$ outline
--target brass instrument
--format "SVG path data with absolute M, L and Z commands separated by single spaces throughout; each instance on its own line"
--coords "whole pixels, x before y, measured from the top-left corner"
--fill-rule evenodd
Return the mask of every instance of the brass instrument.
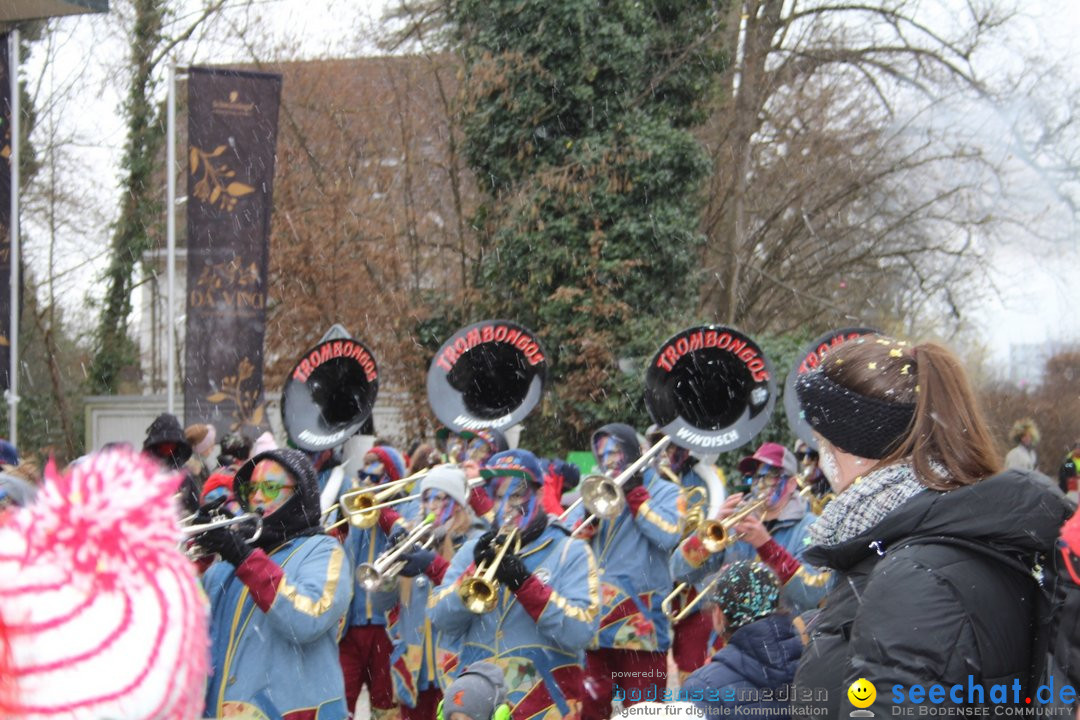
M 615 478 L 593 473 L 582 480 L 579 499 L 558 518 L 563 521 L 582 502 L 591 514 L 577 529 L 588 526 L 593 518 L 609 519 L 616 517 L 625 506 L 624 483 L 672 443 L 701 455 L 711 455 L 739 447 L 750 441 L 769 421 L 775 402 L 775 386 L 770 362 L 753 340 L 733 329 L 719 326 L 702 326 L 685 329 L 667 340 L 652 358 L 645 379 L 645 406 L 662 437 L 634 463 Z
M 825 508 L 836 496 L 831 490 L 820 497 L 814 494 L 812 485 L 808 484 L 807 480 L 804 473 L 800 473 L 795 479 L 799 487 L 799 495 L 809 502 L 812 513 L 820 516 Z
M 503 320 L 485 320 L 457 330 L 439 349 L 429 367 L 427 377 L 428 402 L 439 421 L 452 432 L 474 431 L 489 428 L 504 430 L 522 421 L 538 404 L 547 381 L 547 353 L 534 333 L 520 325 Z
M 697 530 L 697 534 L 703 545 L 711 554 L 724 550 L 739 540 L 740 536 L 731 532 L 732 528 L 749 515 L 763 509 L 768 500 L 765 496 L 747 501 L 731 515 L 722 520 L 708 520 L 702 523 Z M 691 613 L 692 609 L 705 597 L 715 584 L 715 579 L 693 600 L 676 613 L 671 609 L 675 599 L 689 587 L 689 583 L 684 582 L 677 585 L 674 590 L 665 597 L 661 604 L 661 609 L 673 624 L 679 622 Z
M 417 546 L 427 550 L 434 541 L 434 514 L 429 514 L 421 523 L 391 548 L 385 551 L 372 563 L 363 563 L 356 568 L 356 579 L 366 591 L 373 592 L 379 589 L 384 583 L 397 577 L 407 562 L 400 557 Z
M 678 612 L 674 612 L 672 606 L 675 599 L 685 590 L 689 587 L 689 583 L 681 583 L 662 601 L 661 606 L 662 611 L 672 624 L 677 624 L 691 614 L 693 610 L 703 599 L 709 595 L 719 580 L 719 573 L 696 597 L 684 606 Z
M 353 339 L 339 326 L 335 325 L 316 346 L 306 351 L 288 375 L 282 393 L 281 410 L 283 423 L 288 436 L 298 448 L 308 451 L 321 451 L 339 446 L 359 431 L 370 418 L 378 391 L 378 372 L 374 357 L 362 343 Z
M 383 502 L 374 498 L 366 499 L 361 498 L 364 494 L 383 495 L 383 500 L 392 497 L 392 493 L 387 494 L 388 490 L 406 486 L 424 477 L 433 468 L 427 468 L 404 478 L 378 485 L 373 485 L 352 490 L 342 493 L 338 502 L 331 505 L 321 512 L 324 518 L 340 508 L 347 517 L 325 527 L 326 531 L 350 521 L 351 517 L 363 512 L 401 503 L 411 499 L 415 499 L 418 495 L 412 495 L 396 500 L 384 503 L 375 508 L 376 503 Z M 353 526 L 363 528 L 373 526 L 377 520 L 371 521 L 365 516 L 362 521 L 358 518 L 357 522 L 352 522 Z M 342 507 L 344 502 L 348 507 Z
M 612 478 L 602 473 L 592 473 L 581 481 L 580 497 L 559 516 L 561 522 L 581 503 L 592 513 L 578 528 L 586 527 L 595 516 L 604 519 L 616 518 L 626 505 L 625 496 L 622 485 L 645 466 L 651 462 L 655 456 L 663 451 L 671 441 L 670 436 L 665 436 L 644 454 L 617 476 Z
M 762 510 L 767 502 L 767 498 L 763 497 L 752 501 L 723 520 L 707 520 L 697 529 L 697 534 L 705 548 L 711 553 L 719 552 L 732 545 L 740 539 L 739 535 L 731 533 L 731 529 L 749 515 Z
M 382 508 L 395 505 L 418 498 L 418 494 L 411 495 L 391 500 L 399 491 L 398 485 L 393 487 L 376 486 L 372 488 L 362 488 L 343 493 L 335 506 L 327 509 L 326 514 L 339 506 L 345 517 L 324 528 L 330 530 L 346 523 L 358 529 L 368 529 L 373 527 L 378 523 L 379 512 Z
M 473 613 L 480 614 L 489 612 L 495 608 L 498 600 L 498 585 L 495 579 L 495 573 L 503 558 L 512 546 L 516 546 L 515 551 L 520 547 L 519 529 L 515 527 L 509 532 L 504 534 L 498 551 L 494 559 L 488 564 L 482 562 L 475 570 L 474 575 L 465 579 L 459 588 L 458 593 L 467 609 Z
M 808 448 L 816 451 L 819 449 L 813 430 L 800 408 L 795 388 L 799 376 L 820 366 L 827 354 L 840 345 L 866 335 L 879 334 L 878 330 L 865 327 L 850 327 L 830 331 L 816 338 L 803 349 L 802 353 L 793 365 L 785 381 L 784 401 L 787 421 L 792 432 L 806 444 Z M 807 484 L 806 471 L 797 476 L 800 495 L 810 503 L 811 511 L 818 516 L 835 497 L 834 493 L 830 491 L 820 497 L 814 496 L 812 487 Z
M 687 489 L 684 495 L 685 502 L 682 538 L 684 539 L 695 533 L 707 519 L 706 511 L 709 501 L 708 492 L 704 487 L 697 486 Z
M 254 522 L 256 527 L 250 538 L 245 538 L 245 542 L 252 544 L 258 540 L 261 535 L 263 520 L 262 515 L 252 512 L 248 512 L 234 517 L 221 516 L 212 518 L 210 522 L 184 526 L 180 528 L 184 537 L 189 540 L 195 540 L 186 548 L 185 553 L 189 559 L 195 560 L 207 555 L 206 551 L 199 547 L 196 538 L 203 533 L 222 528 Z

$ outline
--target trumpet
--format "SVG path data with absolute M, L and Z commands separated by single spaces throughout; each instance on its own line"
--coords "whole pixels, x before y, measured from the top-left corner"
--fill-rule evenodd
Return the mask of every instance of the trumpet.
M 703 545 L 711 553 L 720 552 L 732 545 L 740 539 L 740 535 L 731 533 L 731 529 L 749 515 L 760 511 L 767 502 L 767 498 L 762 497 L 755 500 L 748 501 L 746 505 L 723 520 L 706 520 L 697 528 L 697 534 Z
M 723 520 L 706 520 L 697 527 L 696 532 L 704 547 L 711 553 L 721 552 L 739 540 L 741 536 L 732 533 L 731 529 L 747 516 L 762 509 L 768 500 L 765 496 L 747 501 L 744 506 Z M 673 612 L 672 606 L 676 598 L 682 594 L 690 585 L 685 582 L 681 583 L 661 602 L 661 609 L 673 624 L 679 622 L 687 616 L 715 584 L 715 579 L 692 601 L 677 612 Z
M 374 592 L 387 581 L 396 578 L 408 562 L 401 557 L 415 547 L 428 549 L 434 541 L 434 514 L 428 514 L 421 523 L 391 548 L 385 551 L 372 563 L 364 563 L 357 567 L 356 578 L 360 585 L 368 592 Z
M 218 529 L 251 522 L 255 522 L 255 529 L 251 537 L 244 540 L 250 545 L 258 540 L 262 533 L 263 519 L 259 513 L 248 512 L 234 517 L 228 517 L 224 516 L 213 518 L 210 522 L 185 526 L 180 529 L 186 539 L 191 540 L 204 533 Z M 187 548 L 186 553 L 191 560 L 199 559 L 207 554 L 198 546 L 197 540 Z
M 515 551 L 520 548 L 519 528 L 515 527 L 510 532 L 505 534 L 495 558 L 488 564 L 483 562 L 477 567 L 474 575 L 464 580 L 459 588 L 458 593 L 467 609 L 475 614 L 483 614 L 489 612 L 495 608 L 498 597 L 498 586 L 494 578 L 495 573 L 503 558 L 511 546 L 515 546 Z

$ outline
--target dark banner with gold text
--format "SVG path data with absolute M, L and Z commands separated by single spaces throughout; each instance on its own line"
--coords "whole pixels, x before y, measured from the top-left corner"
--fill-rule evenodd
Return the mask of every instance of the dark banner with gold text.
M 10 300 L 11 250 L 10 242 L 11 200 L 11 166 L 12 144 L 11 83 L 9 56 L 10 35 L 4 33 L 0 38 L 0 391 L 9 389 L 11 308 Z
M 229 431 L 243 431 L 253 436 L 267 427 L 263 386 L 263 349 L 265 330 L 266 286 L 275 152 L 281 85 L 281 75 L 192 67 L 188 79 L 187 230 L 187 287 L 184 394 L 185 424 L 207 422 L 216 425 L 219 438 Z

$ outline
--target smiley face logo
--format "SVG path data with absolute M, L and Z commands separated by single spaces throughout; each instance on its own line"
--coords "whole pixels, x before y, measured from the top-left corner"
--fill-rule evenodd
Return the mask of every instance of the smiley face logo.
M 848 697 L 853 706 L 857 708 L 865 708 L 873 704 L 876 698 L 876 689 L 874 685 L 864 678 L 860 678 L 849 687 L 848 693 Z

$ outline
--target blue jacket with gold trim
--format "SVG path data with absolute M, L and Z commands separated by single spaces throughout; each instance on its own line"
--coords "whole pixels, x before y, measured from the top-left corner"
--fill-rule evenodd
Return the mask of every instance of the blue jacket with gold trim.
M 562 718 L 574 711 L 567 693 L 577 695 L 584 649 L 595 635 L 600 604 L 598 570 L 592 553 L 585 542 L 569 537 L 565 528 L 550 524 L 537 538 L 521 549 L 520 556 L 532 575 L 515 594 L 500 583 L 498 604 L 492 612 L 477 615 L 466 608 L 457 592 L 462 578 L 473 570 L 474 538 L 467 541 L 455 555 L 441 585 L 432 593 L 429 605 L 432 624 L 443 633 L 463 636 L 459 669 L 478 661 L 490 661 L 504 670 L 508 695 L 516 717 Z
M 206 693 L 206 717 L 228 716 L 246 707 L 254 707 L 272 719 L 303 710 L 316 710 L 317 720 L 341 720 L 348 717 L 338 650 L 338 638 L 351 595 L 346 556 L 336 539 L 321 534 L 292 539 L 267 555 L 258 549 L 237 568 L 223 560 L 210 567 L 202 581 L 210 602 L 212 671 Z
M 651 469 L 646 470 L 643 486 L 650 495 L 634 515 L 628 507 L 613 520 L 601 520 L 590 543 L 600 567 L 602 609 L 597 637 L 591 647 L 666 652 L 672 642 L 670 622 L 661 610 L 661 603 L 673 586 L 669 566 L 669 555 L 678 544 L 681 536 L 679 509 L 680 488 Z

